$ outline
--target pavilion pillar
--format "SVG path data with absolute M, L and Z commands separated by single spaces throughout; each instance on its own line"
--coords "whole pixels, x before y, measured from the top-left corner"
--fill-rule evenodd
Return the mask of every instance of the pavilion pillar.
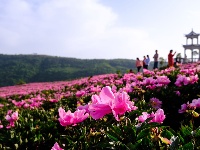
M 191 62 L 193 62 L 193 49 L 191 49 L 191 60 L 192 58 Z
M 186 63 L 186 49 L 184 49 L 184 56 L 183 63 Z
M 200 61 L 200 49 L 198 49 L 199 51 L 199 56 L 198 61 Z

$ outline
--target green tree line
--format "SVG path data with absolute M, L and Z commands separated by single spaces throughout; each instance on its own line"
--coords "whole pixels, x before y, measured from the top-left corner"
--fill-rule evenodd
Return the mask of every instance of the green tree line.
M 88 77 L 90 76 L 104 74 L 120 72 L 121 73 L 127 73 L 131 68 L 134 72 L 136 70 L 135 65 L 135 60 L 129 59 L 82 59 L 62 57 L 53 56 L 39 55 L 8 55 L 0 54 L 0 86 L 7 86 L 26 83 L 37 82 L 43 82 L 60 81 L 76 79 L 83 77 Z

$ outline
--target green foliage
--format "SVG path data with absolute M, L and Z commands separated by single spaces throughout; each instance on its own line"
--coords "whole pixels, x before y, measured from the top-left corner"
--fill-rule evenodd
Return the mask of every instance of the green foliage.
M 59 81 L 77 79 L 82 77 L 86 77 L 96 75 L 112 73 L 120 72 L 123 73 L 127 72 L 127 70 L 131 69 L 136 70 L 135 65 L 135 60 L 121 59 L 113 59 L 109 60 L 103 59 L 78 59 L 74 58 L 56 57 L 41 55 L 0 55 L 0 86 L 6 86 L 26 83 L 35 82 L 42 82 Z
M 26 82 L 20 79 L 16 84 L 17 85 L 27 84 L 26 83 Z

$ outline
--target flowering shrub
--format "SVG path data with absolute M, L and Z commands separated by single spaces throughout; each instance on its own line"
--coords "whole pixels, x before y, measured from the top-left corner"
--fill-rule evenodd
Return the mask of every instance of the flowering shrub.
M 5 119 L 9 122 L 9 126 L 8 124 L 6 128 L 7 128 L 7 129 L 15 126 L 14 122 L 15 124 L 15 121 L 19 120 L 18 119 L 18 112 L 17 111 L 12 113 L 12 110 L 8 110 L 7 115 L 6 114 Z
M 128 73 L 123 75 L 113 74 L 100 75 L 71 81 L 44 83 L 34 83 L 5 87 L 0 87 L 0 149 L 50 149 L 54 150 L 69 149 L 200 149 L 200 123 L 199 119 L 200 97 L 200 78 L 199 62 L 196 63 L 179 65 L 177 68 L 169 68 L 162 70 L 146 70 L 142 73 Z
M 72 114 L 70 110 L 68 110 L 67 114 L 64 109 L 60 108 L 59 109 L 59 117 L 58 119 L 61 125 L 64 126 L 68 126 L 72 125 L 75 126 L 76 124 L 81 122 L 86 119 L 89 115 L 85 110 L 78 110 L 73 113 Z

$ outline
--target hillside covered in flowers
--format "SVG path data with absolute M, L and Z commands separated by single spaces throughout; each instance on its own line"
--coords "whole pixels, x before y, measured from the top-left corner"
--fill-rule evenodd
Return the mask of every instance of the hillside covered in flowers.
M 93 76 L 71 81 L 33 83 L 13 86 L 1 87 L 0 92 L 0 149 L 50 149 L 54 150 L 69 149 L 167 149 L 200 149 L 200 122 L 199 118 L 200 108 L 200 63 L 181 64 L 177 67 L 168 68 L 163 70 L 154 70 L 152 71 L 144 69 L 142 73 L 108 74 Z

